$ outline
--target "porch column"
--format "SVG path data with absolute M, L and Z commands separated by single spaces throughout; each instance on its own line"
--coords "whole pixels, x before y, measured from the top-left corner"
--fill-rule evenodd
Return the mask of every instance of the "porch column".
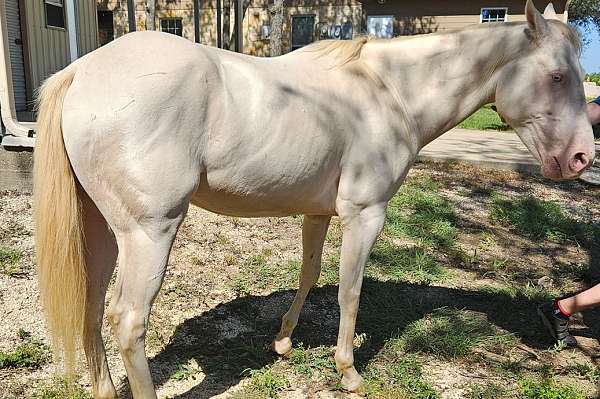
M 69 43 L 70 59 L 71 62 L 75 61 L 78 57 L 78 39 L 77 28 L 76 11 L 76 7 L 75 0 L 66 0 L 64 4 L 66 8 L 67 18 L 67 27 Z

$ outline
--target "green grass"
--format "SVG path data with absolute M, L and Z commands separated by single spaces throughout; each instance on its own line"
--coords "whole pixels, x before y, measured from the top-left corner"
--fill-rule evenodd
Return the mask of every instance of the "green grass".
M 587 363 L 583 363 L 575 362 L 577 363 L 572 363 L 568 365 L 567 370 L 571 373 L 584 378 L 592 383 L 596 383 L 600 378 L 600 369 L 598 366 Z
M 196 362 L 194 361 L 186 364 L 179 364 L 176 371 L 171 374 L 170 378 L 177 381 L 181 381 L 186 380 L 198 374 L 200 370 Z
M 239 272 L 232 281 L 232 287 L 239 296 L 247 296 L 255 290 L 264 290 L 269 288 L 286 289 L 297 288 L 299 275 L 302 265 L 300 261 L 296 260 L 289 260 L 282 264 L 273 264 L 268 263 L 268 259 L 271 254 L 268 250 L 260 254 L 251 256 L 240 268 Z
M 22 258 L 23 254 L 21 251 L 8 248 L 0 245 L 0 272 L 8 276 L 13 277 L 23 273 L 18 267 L 18 261 Z
M 327 347 L 305 348 L 302 342 L 293 350 L 293 351 L 289 361 L 297 373 L 312 377 L 315 373 L 320 375 L 327 374 L 334 374 L 336 370 L 332 349 Z
M 420 245 L 424 245 L 434 248 L 451 249 L 455 247 L 457 232 L 455 210 L 451 203 L 439 194 L 439 185 L 429 177 L 412 178 L 404 184 L 397 195 L 393 197 L 389 204 L 386 220 L 386 233 L 393 237 L 406 237 L 410 238 Z
M 516 345 L 518 340 L 512 334 L 501 332 L 481 315 L 471 311 L 454 309 L 443 307 L 435 310 L 423 318 L 409 324 L 395 344 L 400 346 L 404 350 L 408 352 L 425 353 L 446 359 L 455 359 L 463 357 L 471 353 L 474 348 L 484 348 L 488 351 L 500 352 Z
M 574 385 L 561 385 L 549 378 L 545 378 L 538 380 L 527 378 L 519 381 L 519 391 L 520 389 L 519 399 L 585 399 L 585 395 Z
M 499 116 L 495 111 L 491 109 L 492 104 L 488 104 L 481 108 L 458 125 L 459 128 L 468 129 L 502 131 L 511 130 L 510 126 L 502 122 Z
M 46 385 L 38 389 L 32 398 L 36 399 L 92 399 L 92 396 L 82 387 L 78 383 L 62 379 L 56 378 Z
M 542 286 L 536 285 L 529 282 L 525 284 L 519 284 L 509 281 L 505 284 L 500 286 L 483 286 L 481 291 L 488 294 L 498 296 L 504 296 L 513 300 L 524 300 L 535 303 L 539 303 L 547 301 L 559 296 L 559 293 Z
M 49 347 L 40 341 L 32 338 L 31 334 L 21 329 L 19 332 L 19 337 L 23 342 L 17 346 L 12 352 L 0 352 L 0 369 L 17 368 L 37 369 L 51 361 L 51 353 Z
M 440 396 L 429 383 L 422 378 L 422 370 L 421 366 L 415 357 L 411 356 L 405 357 L 396 357 L 389 353 L 387 356 L 383 356 L 375 363 L 369 366 L 365 374 L 365 383 L 364 390 L 368 398 L 381 399 L 438 399 Z
M 506 390 L 505 388 L 499 385 L 492 383 L 484 385 L 476 384 L 470 386 L 467 391 L 465 397 L 467 399 L 499 399 L 505 396 Z
M 535 240 L 547 239 L 552 241 L 563 242 L 568 239 L 573 240 L 585 246 L 595 245 L 595 243 L 600 242 L 600 226 L 596 224 L 586 224 L 573 219 L 565 215 L 557 202 L 541 200 L 532 196 L 524 196 L 517 198 L 512 198 L 493 194 L 490 206 L 490 216 L 491 220 L 511 227 L 517 231 Z
M 373 273 L 374 270 L 378 273 L 397 281 L 401 281 L 413 283 L 426 284 L 443 281 L 447 278 L 449 274 L 445 268 L 435 259 L 424 250 L 420 248 L 404 248 L 398 247 L 386 241 L 380 240 L 377 243 L 370 256 L 369 266 L 367 269 L 367 275 L 377 278 Z
M 236 393 L 232 396 L 236 399 L 252 399 L 277 398 L 279 393 L 289 386 L 289 382 L 286 376 L 282 373 L 274 371 L 273 366 L 266 366 L 258 370 L 246 369 L 243 374 L 250 377 L 250 383 L 239 392 Z

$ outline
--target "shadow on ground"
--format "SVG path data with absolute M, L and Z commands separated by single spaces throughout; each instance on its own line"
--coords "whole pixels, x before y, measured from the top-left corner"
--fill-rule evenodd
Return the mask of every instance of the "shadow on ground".
M 167 346 L 149 362 L 156 386 L 163 385 L 180 364 L 184 364 L 194 358 L 207 376 L 199 384 L 177 398 L 199 399 L 212 397 L 223 392 L 240 381 L 244 370 L 250 368 L 257 369 L 273 362 L 276 358 L 269 348 L 272 339 L 279 327 L 279 319 L 291 302 L 293 291 L 287 290 L 264 296 L 249 296 L 236 299 L 186 321 L 178 327 Z M 369 338 L 355 353 L 357 369 L 361 372 L 389 339 L 398 336 L 410 323 L 423 317 L 434 309 L 445 306 L 460 309 L 467 309 L 485 314 L 490 322 L 516 335 L 529 347 L 541 349 L 548 348 L 552 343 L 545 334 L 536 312 L 537 304 L 525 299 L 513 299 L 502 295 L 449 288 L 380 281 L 365 279 L 356 332 L 360 334 L 366 333 Z M 336 286 L 325 286 L 312 290 L 294 335 L 295 342 L 301 341 L 306 346 L 335 345 L 339 317 Z M 585 320 L 599 326 L 598 314 L 591 314 Z M 599 332 L 597 327 L 583 334 L 595 334 Z M 122 396 L 127 397 L 127 391 Z

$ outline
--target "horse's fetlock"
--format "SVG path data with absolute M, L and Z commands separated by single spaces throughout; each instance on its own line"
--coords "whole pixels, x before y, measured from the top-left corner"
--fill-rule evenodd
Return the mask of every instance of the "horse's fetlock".
M 354 360 L 353 358 L 353 354 L 347 355 L 349 354 L 340 353 L 336 352 L 335 357 L 334 355 L 336 367 L 339 373 L 351 367 L 353 367 Z

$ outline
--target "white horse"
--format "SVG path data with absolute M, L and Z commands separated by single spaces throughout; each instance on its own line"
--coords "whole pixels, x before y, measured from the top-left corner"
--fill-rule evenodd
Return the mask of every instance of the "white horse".
M 353 339 L 365 262 L 384 223 L 387 203 L 403 182 L 420 149 L 488 102 L 496 101 L 497 108 L 542 165 L 542 174 L 555 179 L 573 179 L 592 163 L 594 154 L 592 131 L 586 115 L 577 35 L 548 7 L 544 18 L 528 0 L 526 7 L 527 22 L 486 24 L 458 31 L 389 40 L 324 41 L 278 58 L 257 58 L 195 44 L 172 35 L 151 32 L 132 33 L 93 52 L 48 79 L 41 92 L 38 139 L 35 154 L 35 215 L 39 281 L 42 299 L 55 344 L 72 367 L 79 340 L 85 349 L 95 398 L 113 398 L 117 396 L 108 368 L 101 333 L 105 294 L 119 253 L 119 270 L 107 317 L 119 343 L 134 398 L 156 398 L 143 344 L 151 306 L 161 285 L 173 241 L 190 203 L 215 212 L 244 217 L 303 215 L 303 263 L 299 289 L 273 345 L 279 355 L 292 351 L 291 335 L 310 287 L 318 280 L 324 239 L 332 215 L 339 215 L 343 226 L 338 297 L 341 313 L 335 361 L 346 390 L 357 390 L 363 381 L 353 366 Z

